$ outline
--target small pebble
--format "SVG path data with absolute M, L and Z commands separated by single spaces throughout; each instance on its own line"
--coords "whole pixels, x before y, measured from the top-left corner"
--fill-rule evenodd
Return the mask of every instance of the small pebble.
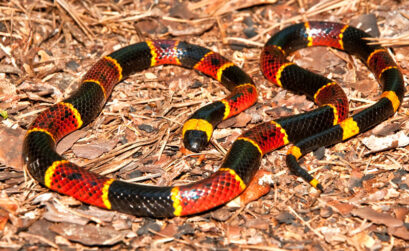
M 132 179 L 135 178 L 140 177 L 142 176 L 142 172 L 139 170 L 136 170 L 132 171 L 132 172 L 128 174 L 128 179 Z
M 0 32 L 7 32 L 7 28 L 3 22 L 0 22 Z
M 376 178 L 375 174 L 366 174 L 368 175 L 364 175 L 362 178 L 362 181 L 365 181 L 370 180 Z
M 154 127 L 150 126 L 152 125 L 145 124 L 142 124 L 138 125 L 138 127 L 139 129 L 144 131 L 150 133 L 154 131 Z
M 70 70 L 77 71 L 77 70 L 80 66 L 76 61 L 72 60 L 71 60 L 66 63 L 66 67 L 70 69 Z
M 325 154 L 325 147 L 319 147 L 318 149 L 313 152 L 314 157 L 319 160 L 322 160 L 324 158 Z
M 136 153 L 132 154 L 132 158 L 139 158 L 142 154 L 142 152 L 138 151 L 139 152 L 134 152 Z
M 333 209 L 330 207 L 323 207 L 325 208 L 321 208 L 320 212 L 320 216 L 324 218 L 328 218 L 333 215 Z
M 237 51 L 241 51 L 247 46 L 240 44 L 236 44 L 232 43 L 228 45 L 230 46 L 229 47 L 233 50 Z
M 281 213 L 277 216 L 275 217 L 279 223 L 284 224 L 292 224 L 294 222 L 295 218 L 293 215 L 288 212 L 283 212 Z
M 203 86 L 203 83 L 197 80 L 195 80 L 193 84 L 189 86 L 189 88 L 194 89 L 199 88 Z
M 161 226 L 154 221 L 150 220 L 146 220 L 144 224 L 138 229 L 136 233 L 140 236 L 143 235 L 150 234 L 152 233 L 148 230 L 154 230 L 152 231 L 159 232 L 161 230 Z
M 247 27 L 249 28 L 245 28 L 243 31 L 247 38 L 251 38 L 257 35 L 258 34 L 255 29 L 254 27 Z
M 212 218 L 220 222 L 224 222 L 230 218 L 232 214 L 230 213 L 232 212 L 227 209 L 223 208 L 220 208 L 220 209 L 213 211 L 210 213 L 211 217 Z
M 378 239 L 383 242 L 389 242 L 390 240 L 390 235 L 384 232 L 375 232 L 377 231 L 373 232 Z
M 121 137 L 119 141 L 121 144 L 125 144 L 129 142 L 128 141 L 126 137 L 124 136 L 125 137 Z
M 183 235 L 194 235 L 195 231 L 194 227 L 191 224 L 185 223 L 183 225 L 178 227 L 178 232 L 175 236 L 176 238 L 180 238 Z
M 399 184 L 399 189 L 404 190 L 408 190 L 409 188 L 409 186 L 405 183 L 401 183 L 403 184 Z
M 129 107 L 129 111 L 130 113 L 134 113 L 138 110 L 132 106 Z
M 248 27 L 252 27 L 254 24 L 254 23 L 253 19 L 249 16 L 248 16 L 244 18 L 243 23 L 247 25 Z

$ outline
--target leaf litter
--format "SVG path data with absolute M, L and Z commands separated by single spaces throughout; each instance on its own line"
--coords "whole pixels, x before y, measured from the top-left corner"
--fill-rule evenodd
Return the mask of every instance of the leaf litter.
M 397 114 L 379 126 L 352 139 L 326 149 L 319 160 L 310 154 L 301 161 L 324 185 L 326 192 L 321 194 L 300 179 L 295 178 L 285 166 L 286 147 L 264 156 L 261 167 L 270 182 L 259 186 L 261 198 L 219 208 L 196 216 L 166 219 L 149 219 L 111 212 L 81 203 L 71 198 L 54 193 L 40 186 L 22 172 L 21 145 L 25 130 L 38 113 L 66 97 L 78 87 L 81 77 L 101 56 L 121 47 L 147 38 L 180 39 L 204 46 L 219 52 L 232 60 L 252 76 L 259 89 L 259 102 L 243 114 L 224 122 L 215 132 L 213 143 L 200 155 L 182 155 L 181 126 L 191 113 L 205 104 L 223 98 L 228 91 L 203 75 L 175 67 L 159 67 L 135 74 L 117 86 L 100 116 L 89 126 L 66 137 L 58 146 L 65 157 L 89 169 L 115 178 L 155 185 L 184 184 L 206 178 L 217 169 L 234 139 L 242 132 L 260 122 L 313 109 L 314 105 L 304 97 L 274 87 L 264 79 L 259 69 L 259 53 L 264 43 L 273 33 L 290 24 L 307 20 L 329 20 L 349 23 L 380 35 L 373 42 L 393 47 L 394 55 L 407 79 L 409 71 L 408 47 L 409 5 L 407 1 L 318 0 L 280 1 L 203 0 L 193 1 L 96 1 L 86 2 L 66 0 L 51 1 L 41 0 L 0 2 L 0 142 L 4 145 L 0 149 L 0 247 L 7 249 L 43 248 L 48 249 L 93 249 L 97 248 L 122 249 L 235 249 L 280 250 L 303 249 L 319 250 L 342 249 L 408 249 L 409 198 L 408 115 L 407 95 Z M 298 64 L 339 81 L 351 100 L 351 111 L 356 112 L 373 103 L 380 95 L 380 88 L 365 66 L 353 57 L 325 48 L 315 48 L 297 51 L 292 57 Z

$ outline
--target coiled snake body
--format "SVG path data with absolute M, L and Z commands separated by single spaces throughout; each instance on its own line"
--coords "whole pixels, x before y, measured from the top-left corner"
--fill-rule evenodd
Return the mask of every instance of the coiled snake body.
M 304 94 L 321 107 L 313 111 L 260 124 L 245 132 L 236 139 L 218 171 L 207 178 L 189 185 L 168 187 L 159 187 L 127 183 L 90 172 L 66 160 L 55 152 L 55 146 L 62 137 L 88 124 L 98 115 L 111 93 L 113 86 L 131 74 L 157 65 L 172 64 L 197 70 L 219 81 L 231 91 L 230 95 L 219 101 L 203 107 L 193 114 L 183 127 L 183 140 L 187 148 L 196 151 L 202 150 L 209 141 L 215 126 L 222 121 L 235 115 L 257 102 L 257 90 L 251 78 L 238 67 L 219 54 L 200 46 L 174 40 L 150 40 L 125 47 L 102 58 L 86 73 L 78 90 L 68 98 L 41 113 L 29 127 L 24 142 L 24 157 L 30 174 L 43 185 L 57 192 L 71 196 L 86 203 L 139 216 L 168 217 L 194 214 L 205 211 L 228 202 L 243 192 L 258 169 L 263 155 L 290 142 L 294 143 L 286 158 L 287 165 L 296 174 L 302 177 L 313 186 L 322 189 L 321 184 L 296 162 L 301 156 L 318 147 L 338 143 L 372 127 L 394 114 L 402 102 L 404 91 L 402 73 L 386 49 L 376 45 L 369 45 L 365 37 L 370 37 L 364 31 L 343 24 L 327 22 L 307 22 L 290 26 L 271 37 L 263 48 L 260 61 L 262 71 L 265 77 L 277 85 Z M 364 62 L 383 86 L 382 96 L 374 105 L 348 118 L 348 104 L 346 96 L 340 87 L 331 80 L 303 69 L 286 59 L 287 55 L 300 48 L 312 46 L 329 46 L 357 56 Z

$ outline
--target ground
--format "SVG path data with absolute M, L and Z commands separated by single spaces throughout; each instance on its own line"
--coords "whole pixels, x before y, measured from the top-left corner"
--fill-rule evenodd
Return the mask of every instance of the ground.
M 342 22 L 366 29 L 380 39 L 374 41 L 390 47 L 405 76 L 409 73 L 409 1 L 317 0 L 282 1 L 270 0 L 242 1 L 238 0 L 148 1 L 128 1 L 14 0 L 0 3 L 0 161 L 0 248 L 11 249 L 144 249 L 292 250 L 296 249 L 323 250 L 403 250 L 409 247 L 409 177 L 408 136 L 409 132 L 407 95 L 397 114 L 373 129 L 345 142 L 326 148 L 321 148 L 303 158 L 302 163 L 326 187 L 323 194 L 289 172 L 284 159 L 288 146 L 264 156 L 261 167 L 270 175 L 271 181 L 267 195 L 245 205 L 232 203 L 195 216 L 158 219 L 131 216 L 86 205 L 71 198 L 52 192 L 36 183 L 24 170 L 22 159 L 22 142 L 26 129 L 40 111 L 65 98 L 77 88 L 83 75 L 99 58 L 121 47 L 150 38 L 180 39 L 212 49 L 224 55 L 245 70 L 254 80 L 259 90 L 258 103 L 244 113 L 221 124 L 215 132 L 212 142 L 200 158 L 182 151 L 181 126 L 193 111 L 206 104 L 224 97 L 228 91 L 212 79 L 192 71 L 172 66 L 162 66 L 132 75 L 117 86 L 98 118 L 89 125 L 63 139 L 57 149 L 68 159 L 95 172 L 127 181 L 158 185 L 178 185 L 205 178 L 217 169 L 233 141 L 241 132 L 261 122 L 313 109 L 315 105 L 304 97 L 275 87 L 264 78 L 259 68 L 259 57 L 262 46 L 271 35 L 287 25 L 308 20 L 325 20 Z M 309 48 L 297 52 L 290 58 L 302 66 L 335 79 L 345 90 L 349 98 L 352 113 L 367 107 L 379 97 L 381 89 L 371 74 L 360 61 L 343 53 L 328 48 Z

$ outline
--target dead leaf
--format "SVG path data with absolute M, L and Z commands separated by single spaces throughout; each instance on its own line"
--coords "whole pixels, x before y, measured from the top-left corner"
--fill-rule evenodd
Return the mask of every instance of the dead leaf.
M 409 209 L 404 207 L 398 207 L 394 209 L 394 211 L 396 218 L 403 221 L 408 213 L 409 213 Z
M 86 132 L 82 130 L 77 130 L 79 131 L 75 131 L 62 139 L 58 144 L 56 148 L 56 152 L 59 154 L 61 154 L 63 153 L 72 147 L 73 144 L 81 138 L 85 137 L 87 133 Z
M 0 142 L 7 142 L 7 147 L 0 147 L 0 162 L 6 165 L 14 168 L 18 170 L 22 170 L 23 168 L 22 149 L 23 151 L 23 140 L 26 132 L 19 127 L 13 128 L 7 127 L 3 125 L 0 125 Z
M 384 137 L 390 135 L 395 132 L 399 130 L 402 126 L 402 123 L 391 123 L 388 121 L 383 123 L 382 123 L 372 129 L 374 130 L 370 131 L 376 136 Z M 403 127 L 402 129 L 404 129 Z
M 36 221 L 29 227 L 28 232 L 29 233 L 41 236 L 45 238 L 50 241 L 53 241 L 55 238 L 56 234 L 53 232 L 49 230 L 50 225 L 54 224 L 44 219 L 41 219 Z
M 375 246 L 376 244 L 376 240 L 369 235 L 368 231 L 363 231 L 359 233 L 352 236 L 353 237 L 348 238 L 348 242 L 355 246 L 357 250 L 364 249 L 362 248 L 367 248 L 372 250 Z
M 241 232 L 242 228 L 237 226 L 228 225 L 227 227 L 226 234 L 227 239 L 231 242 L 233 241 L 236 242 L 244 239 L 241 238 Z
M 379 137 L 372 135 L 366 138 L 362 139 L 362 143 L 367 147 L 371 150 L 368 154 L 386 150 L 391 149 L 398 147 L 403 147 L 409 145 L 409 138 L 405 133 L 404 131 L 399 131 L 398 133 L 384 137 Z
M 124 234 L 110 227 L 105 227 L 93 225 L 81 225 L 69 223 L 57 223 L 50 226 L 50 230 L 58 234 L 71 241 L 78 242 L 88 246 L 93 246 L 98 245 L 103 246 L 107 246 L 113 245 L 119 242 L 124 238 Z
M 205 12 L 214 15 L 212 16 L 217 16 L 222 15 L 226 13 L 232 12 L 232 11 L 244 8 L 248 8 L 253 6 L 265 4 L 272 4 L 277 2 L 277 0 L 256 0 L 252 1 L 240 0 L 233 0 L 231 1 L 212 1 L 208 2 L 211 3 L 205 10 Z
M 257 200 L 261 197 L 269 192 L 271 188 L 271 184 L 273 183 L 273 175 L 271 172 L 263 170 L 258 170 L 248 186 L 241 195 L 232 201 L 227 204 L 227 206 L 231 207 L 235 207 L 239 206 L 242 207 L 248 204 L 249 202 Z
M 7 211 L 0 208 L 0 231 L 3 231 L 9 218 L 9 215 Z
M 170 16 L 179 18 L 187 20 L 195 18 L 196 16 L 195 14 L 191 12 L 191 11 L 188 7 L 187 2 L 183 2 L 175 1 L 173 5 L 169 10 L 169 14 Z
M 378 84 L 376 81 L 368 79 L 364 79 L 364 80 L 356 82 L 354 86 L 354 89 L 361 93 L 363 97 L 367 97 L 377 91 L 379 87 L 378 88 Z
M 251 121 L 252 117 L 251 115 L 244 112 L 242 113 L 240 113 L 237 117 L 236 115 L 236 120 L 234 124 L 233 123 L 233 127 L 244 127 Z
M 344 216 L 348 214 L 352 211 L 354 207 L 353 205 L 348 203 L 344 203 L 337 201 L 333 200 L 335 201 L 332 201 L 328 202 L 329 205 L 333 207 Z
M 326 241 L 330 243 L 335 241 L 340 242 L 346 241 L 347 237 L 344 233 L 340 232 L 343 231 L 339 228 L 333 228 L 325 226 L 319 228 L 318 229 L 323 235 Z
M 115 141 L 104 140 L 104 141 L 93 142 L 88 144 L 76 145 L 73 146 L 72 149 L 75 155 L 82 158 L 93 159 L 94 159 L 100 156 L 104 153 L 108 152 L 114 148 L 117 143 L 116 139 Z
M 183 24 L 179 23 L 175 24 L 170 23 L 168 26 L 169 32 L 172 36 L 190 36 L 194 35 L 196 36 L 200 35 L 209 30 L 214 26 L 215 22 L 214 20 L 206 20 L 206 22 L 198 23 L 199 24 L 193 23 L 189 23 Z
M 212 218 L 220 222 L 224 222 L 228 220 L 232 215 L 231 211 L 225 207 L 223 207 L 219 209 L 214 211 L 211 211 L 210 214 Z
M 388 233 L 389 233 L 400 238 L 407 240 L 409 240 L 409 233 L 408 229 L 404 226 L 399 226 L 401 227 L 389 227 L 388 229 Z
M 262 218 L 256 218 L 254 219 L 250 219 L 246 221 L 245 226 L 248 228 L 253 228 L 257 229 L 268 230 L 270 221 Z
M 170 224 L 166 225 L 163 229 L 161 229 L 159 233 L 164 236 L 174 236 L 178 233 L 178 229 L 176 225 L 177 224 Z M 163 238 L 158 235 L 157 237 L 159 238 Z
M 57 203 L 45 202 L 46 207 L 47 211 L 43 214 L 43 217 L 49 221 L 54 222 L 62 222 L 73 223 L 81 225 L 85 225 L 90 221 L 86 218 L 82 217 L 76 215 L 71 212 L 68 211 L 63 207 Z
M 17 67 L 11 65 L 1 64 L 0 65 L 0 72 L 3 73 L 10 73 L 18 75 L 22 75 L 23 74 L 22 70 Z M 3 93 L 1 92 L 5 89 L 0 88 L 0 93 Z M 3 87 L 1 83 L 0 86 L 1 87 Z M 15 86 L 11 86 L 14 88 L 15 90 Z
M 15 214 L 18 208 L 18 204 L 17 203 L 6 196 L 7 197 L 4 197 L 0 198 L 0 208 L 2 208 L 6 210 L 10 213 Z
M 234 128 L 240 127 L 244 127 L 251 121 L 252 117 L 251 115 L 244 112 L 236 116 L 231 118 L 224 121 L 218 125 L 218 128 L 227 128 L 236 127 Z
M 377 190 L 374 192 L 367 195 L 366 201 L 369 202 L 376 202 L 381 201 L 385 198 L 387 194 L 387 190 L 385 189 L 380 189 L 382 190 Z
M 358 208 L 351 211 L 352 214 L 361 218 L 369 220 L 377 224 L 381 224 L 385 225 L 389 227 L 398 227 L 403 225 L 402 221 L 395 218 L 389 214 L 385 213 L 380 213 L 376 211 L 369 207 L 365 207 L 363 208 Z

